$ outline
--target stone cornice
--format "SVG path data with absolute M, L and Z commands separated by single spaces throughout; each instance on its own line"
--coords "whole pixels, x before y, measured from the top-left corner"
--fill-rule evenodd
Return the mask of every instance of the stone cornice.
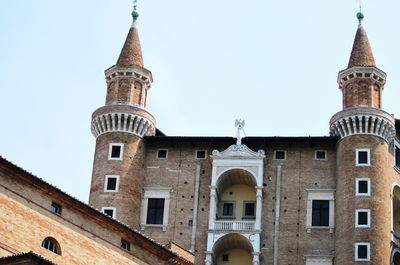
M 346 84 L 355 78 L 369 78 L 373 80 L 379 84 L 382 88 L 385 84 L 386 80 L 386 73 L 376 67 L 367 67 L 363 66 L 363 67 L 359 66 L 361 67 L 353 67 L 340 71 L 338 75 L 338 79 L 337 81 L 339 85 L 340 90 L 341 89 L 346 86 Z
M 334 136 L 339 136 L 342 138 L 353 135 L 362 134 L 373 135 L 381 138 L 390 144 L 395 136 L 395 125 L 393 116 L 382 110 L 368 107 L 357 107 L 355 108 L 350 108 L 337 113 L 330 119 L 330 134 Z
M 150 71 L 145 68 L 135 65 L 134 65 L 127 67 L 122 67 L 114 65 L 106 70 L 105 69 L 105 74 L 107 82 L 109 82 L 115 79 L 128 78 L 132 78 L 141 83 L 147 88 L 145 89 L 150 89 L 151 85 L 153 81 L 152 74 Z

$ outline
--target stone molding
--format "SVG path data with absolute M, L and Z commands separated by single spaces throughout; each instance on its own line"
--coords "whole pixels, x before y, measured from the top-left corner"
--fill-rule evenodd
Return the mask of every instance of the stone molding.
M 386 80 L 386 73 L 379 69 L 375 67 L 367 67 L 363 66 L 361 67 L 353 67 L 340 71 L 338 75 L 338 79 L 337 81 L 339 85 L 340 90 L 341 89 L 346 86 L 346 84 L 355 78 L 370 78 L 374 80 L 383 88 L 385 84 Z
M 246 145 L 242 144 L 239 145 L 235 144 L 236 145 L 232 145 L 224 151 L 220 152 L 218 150 L 214 150 L 212 153 L 212 157 L 214 158 L 235 157 L 250 157 L 264 158 L 265 156 L 265 152 L 264 150 L 260 150 L 257 152 L 255 152 L 248 148 Z
M 96 138 L 100 135 L 111 132 L 123 132 L 132 134 L 136 135 L 140 137 L 147 136 L 154 136 L 156 131 L 155 125 L 149 120 L 137 114 L 131 113 L 111 112 L 107 113 L 99 114 L 92 119 L 91 128 L 92 133 Z
M 105 71 L 106 81 L 109 82 L 115 79 L 122 78 L 132 78 L 141 83 L 145 86 L 147 90 L 151 88 L 151 83 L 153 82 L 152 73 L 148 70 L 142 67 L 135 65 L 134 65 L 127 67 L 122 67 L 114 65 Z
M 393 140 L 395 133 L 394 117 L 383 110 L 367 107 L 357 107 L 355 108 L 349 108 L 334 115 L 330 121 L 330 134 L 333 136 L 339 136 L 342 138 L 353 135 L 365 134 L 380 137 L 389 143 Z

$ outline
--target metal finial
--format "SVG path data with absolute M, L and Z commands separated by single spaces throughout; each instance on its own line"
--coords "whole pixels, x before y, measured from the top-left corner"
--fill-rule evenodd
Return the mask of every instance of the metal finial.
M 137 0 L 133 0 L 133 9 L 132 13 L 133 23 L 135 23 L 139 15 L 139 13 L 137 11 Z
M 357 19 L 359 20 L 359 24 L 361 27 L 362 21 L 364 18 L 364 14 L 362 12 L 362 4 L 361 0 L 359 0 L 359 12 L 357 14 Z

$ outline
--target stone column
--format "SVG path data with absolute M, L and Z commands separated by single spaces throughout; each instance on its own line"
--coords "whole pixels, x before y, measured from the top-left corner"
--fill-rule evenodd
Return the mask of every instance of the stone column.
M 256 212 L 255 229 L 257 230 L 261 230 L 261 226 L 262 210 L 262 188 L 264 187 L 257 186 L 256 189 L 257 190 L 256 197 Z
M 212 256 L 212 254 L 210 253 L 208 253 L 206 254 L 205 265 L 213 265 Z
M 260 265 L 260 261 L 259 257 L 260 253 L 258 252 L 253 252 L 253 258 L 252 265 Z
M 210 230 L 214 229 L 215 219 L 216 214 L 217 198 L 216 187 L 214 186 L 210 186 L 210 204 L 209 221 L 209 228 Z

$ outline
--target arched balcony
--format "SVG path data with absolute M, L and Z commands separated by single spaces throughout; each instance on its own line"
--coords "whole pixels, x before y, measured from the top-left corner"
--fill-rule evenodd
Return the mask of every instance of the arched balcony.
M 244 265 L 259 265 L 259 253 L 255 253 L 252 245 L 248 238 L 240 234 L 235 233 L 231 233 L 223 236 L 217 240 L 214 244 L 212 249 L 212 253 L 208 253 L 205 263 L 207 265 Z
M 261 211 L 261 188 L 259 193 L 260 201 L 257 200 L 257 182 L 255 176 L 250 172 L 244 169 L 235 168 L 226 171 L 219 176 L 215 186 L 211 186 L 212 202 L 215 211 L 210 218 L 210 229 L 229 231 L 252 231 L 260 228 L 260 226 L 256 226 L 257 214 L 257 210 Z M 258 215 L 259 219 L 262 217 Z

